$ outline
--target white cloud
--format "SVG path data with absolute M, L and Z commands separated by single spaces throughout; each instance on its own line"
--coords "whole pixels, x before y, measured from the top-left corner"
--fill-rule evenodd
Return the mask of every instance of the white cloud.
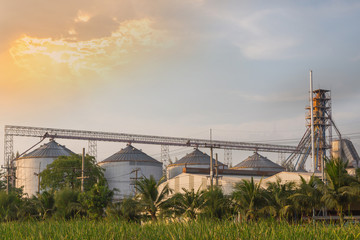
M 269 35 L 265 35 L 254 38 L 251 38 L 247 40 L 243 41 L 238 41 L 233 44 L 239 47 L 242 52 L 247 58 L 261 60 L 282 59 L 286 59 L 294 57 L 296 55 L 291 54 L 288 50 L 298 45 L 299 41 L 290 37 L 277 37 Z
M 273 103 L 280 102 L 288 102 L 303 101 L 305 96 L 301 95 L 295 95 L 292 93 L 274 93 L 266 95 L 259 95 L 252 93 L 247 93 L 234 91 L 231 93 L 236 95 L 244 100 L 259 102 L 275 102 Z
M 245 56 L 251 59 L 284 59 L 293 57 L 293 56 L 290 50 L 300 44 L 301 40 L 297 37 L 293 36 L 292 32 L 286 30 L 289 30 L 283 27 L 279 19 L 285 20 L 291 16 L 285 14 L 286 10 L 284 9 L 269 9 L 255 12 L 249 16 L 243 18 L 238 21 L 238 25 L 240 33 L 233 43 L 238 46 Z
M 26 35 L 15 41 L 10 51 L 11 55 L 16 63 L 18 65 L 38 74 L 45 74 L 51 69 L 58 67 L 62 69 L 62 73 L 80 76 L 85 72 L 90 71 L 100 74 L 105 72 L 117 66 L 131 61 L 131 56 L 160 47 L 167 46 L 166 32 L 151 28 L 152 21 L 148 19 L 134 20 L 121 22 L 117 30 L 113 32 L 110 37 L 103 37 L 85 41 L 77 41 L 72 38 L 70 39 L 37 38 Z M 75 30 L 70 30 L 72 34 L 76 34 Z
M 77 14 L 77 17 L 73 20 L 76 22 L 88 22 L 91 18 L 91 16 L 87 13 L 86 13 L 81 10 L 79 10 Z

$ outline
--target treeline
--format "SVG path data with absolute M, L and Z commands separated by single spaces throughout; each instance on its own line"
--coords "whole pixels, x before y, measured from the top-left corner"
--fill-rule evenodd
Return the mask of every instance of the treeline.
M 261 186 L 261 182 L 256 182 L 252 180 L 243 180 L 235 185 L 234 192 L 230 195 L 224 195 L 220 187 L 206 190 L 191 190 L 183 189 L 183 193 L 172 194 L 172 189 L 163 184 L 164 178 L 157 182 L 153 177 L 142 179 L 136 182 L 137 196 L 126 198 L 118 202 L 113 202 L 114 192 L 109 190 L 100 171 L 94 180 L 92 185 L 87 185 L 84 192 L 79 191 L 79 181 L 75 175 L 68 178 L 57 179 L 59 184 L 51 183 L 51 178 L 47 179 L 43 186 L 44 191 L 28 199 L 23 195 L 21 189 L 12 189 L 8 194 L 4 191 L 0 191 L 0 221 L 8 221 L 34 219 L 43 220 L 52 218 L 59 219 L 87 218 L 92 219 L 114 219 L 128 221 L 142 221 L 164 219 L 172 219 L 185 220 L 205 218 L 220 219 L 255 220 L 272 217 L 276 219 L 292 221 L 296 220 L 309 219 L 323 210 L 332 211 L 343 219 L 344 214 L 350 214 L 354 205 L 360 206 L 360 171 L 356 170 L 356 176 L 350 176 L 346 170 L 348 164 L 338 159 L 331 159 L 326 162 L 325 174 L 327 180 L 325 184 L 318 178 L 313 176 L 307 181 L 301 177 L 301 183 L 297 185 L 293 182 L 282 182 L 280 178 L 273 182 L 269 182 L 265 188 Z M 52 174 L 61 175 L 57 172 L 67 168 L 55 161 L 47 167 L 52 170 Z M 75 155 L 71 161 L 79 160 Z M 86 163 L 91 165 L 91 160 Z M 60 159 L 65 162 L 68 159 Z M 76 173 L 75 170 L 68 173 Z

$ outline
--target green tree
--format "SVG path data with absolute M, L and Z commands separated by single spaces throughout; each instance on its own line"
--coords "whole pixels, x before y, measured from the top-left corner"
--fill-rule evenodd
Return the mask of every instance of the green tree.
M 41 219 L 43 219 L 43 220 L 49 217 L 51 217 L 55 210 L 55 201 L 54 194 L 46 191 L 43 192 L 32 197 L 32 199 L 31 199 L 35 204 L 36 209 Z
M 97 219 L 103 216 L 104 215 L 104 211 L 107 206 L 111 201 L 113 196 L 113 191 L 109 190 L 109 188 L 108 187 L 103 185 L 95 184 L 89 191 L 81 193 L 79 197 L 79 200 L 82 205 L 83 208 L 85 209 L 88 216 L 93 219 Z
M 357 183 L 356 178 L 349 175 L 346 170 L 348 162 L 343 161 L 339 158 L 335 158 L 327 161 L 325 167 L 325 171 L 327 179 L 327 183 L 324 188 L 322 200 L 329 209 L 335 209 L 342 222 L 343 220 L 343 214 L 345 209 L 350 207 L 350 205 L 354 200 L 354 192 L 355 186 L 352 184 Z
M 275 182 L 267 182 L 267 191 L 265 192 L 266 206 L 261 210 L 264 212 L 270 214 L 275 217 L 281 219 L 285 217 L 292 217 L 295 211 L 295 208 L 292 201 L 289 197 L 295 193 L 295 182 L 288 182 L 282 183 L 282 181 L 279 177 Z
M 22 206 L 22 200 L 20 195 L 15 192 L 10 191 L 8 195 L 5 191 L 0 191 L 0 217 L 1 221 L 8 221 L 17 220 Z
M 232 197 L 235 202 L 235 210 L 239 212 L 248 219 L 252 219 L 256 218 L 259 214 L 259 210 L 263 207 L 265 202 L 264 193 L 264 189 L 261 188 L 261 180 L 259 183 L 255 183 L 252 176 L 250 181 L 244 179 L 239 183 L 235 184 L 234 191 Z
M 0 172 L 0 191 L 3 190 L 7 189 L 6 188 L 7 181 L 6 178 L 6 171 L 5 173 L 2 169 Z
M 133 221 L 139 221 L 141 216 L 141 209 L 137 200 L 132 198 L 125 198 L 120 201 L 121 202 L 111 203 L 109 204 L 106 210 L 106 214 L 108 218 L 112 219 L 113 218 L 128 221 L 128 222 Z
M 303 218 L 304 215 L 309 216 L 310 216 L 312 211 L 316 209 L 320 209 L 321 207 L 321 200 L 322 196 L 323 182 L 317 177 L 313 175 L 312 175 L 309 180 L 310 181 L 306 181 L 302 176 L 300 176 L 301 182 L 299 186 L 296 190 L 296 192 L 289 197 L 293 202 L 294 205 Z
M 63 188 L 55 193 L 55 205 L 56 209 L 55 216 L 61 219 L 68 219 L 73 218 L 77 215 L 79 215 L 82 209 L 80 202 L 78 200 L 80 192 L 79 191 L 67 188 Z
M 77 178 L 81 177 L 82 156 L 80 155 L 74 154 L 70 156 L 62 156 L 54 160 L 51 164 L 47 165 L 46 169 L 40 173 L 41 181 L 41 188 L 44 190 L 49 190 L 53 191 L 65 188 L 70 188 L 74 190 L 79 190 L 81 185 L 81 180 Z M 104 179 L 103 169 L 97 165 L 95 160 L 93 156 L 86 155 L 85 160 L 85 174 L 88 178 L 85 179 L 84 187 L 85 191 L 91 189 L 94 184 L 98 182 L 102 183 L 106 182 L 105 177 Z
M 206 191 L 204 194 L 205 199 L 203 211 L 203 216 L 212 218 L 223 219 L 227 217 L 231 212 L 230 205 L 230 199 L 226 196 L 224 194 L 221 188 L 219 187 L 213 187 Z
M 144 210 L 150 215 L 152 220 L 157 220 L 157 214 L 161 208 L 166 206 L 166 199 L 170 192 L 171 191 L 167 184 L 161 189 L 159 188 L 160 184 L 164 182 L 165 178 L 164 176 L 158 181 L 151 175 L 149 179 L 145 177 L 142 179 L 137 181 L 135 186 L 138 192 L 139 203 Z
M 190 219 L 195 219 L 204 207 L 205 199 L 204 195 L 205 191 L 200 190 L 200 187 L 195 193 L 194 189 L 188 190 L 184 188 L 183 189 L 184 193 L 178 193 L 173 196 L 171 201 L 170 204 L 173 205 L 173 208 L 176 215 L 181 215 L 186 217 Z

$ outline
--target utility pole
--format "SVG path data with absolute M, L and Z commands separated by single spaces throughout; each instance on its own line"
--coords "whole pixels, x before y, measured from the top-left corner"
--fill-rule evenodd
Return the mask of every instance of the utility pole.
M 84 192 L 84 169 L 85 163 L 84 159 L 85 155 L 84 157 L 85 153 L 85 148 L 83 148 L 82 157 L 82 169 L 81 184 L 81 192 Z
M 311 147 L 312 153 L 311 151 L 313 163 L 313 172 L 315 173 L 317 169 L 317 162 L 315 161 L 314 136 L 314 125 L 313 108 L 314 108 L 313 103 L 313 83 L 312 74 L 312 70 L 310 70 L 310 102 L 311 126 Z
M 77 179 L 81 179 L 81 192 L 84 192 L 84 179 L 87 178 L 88 178 L 88 176 L 84 176 L 85 162 L 85 148 L 83 148 L 82 155 L 82 164 L 81 177 L 77 177 Z
M 215 156 L 215 162 L 216 160 L 215 165 L 215 169 L 216 173 L 215 171 L 216 181 L 216 185 L 218 188 L 219 184 L 218 178 L 219 180 L 218 171 L 218 153 L 216 153 Z
M 34 172 L 34 175 L 38 177 L 38 192 L 40 195 L 40 173 L 41 163 L 40 161 L 39 166 L 38 173 Z
M 213 174 L 214 176 L 213 171 L 213 154 L 212 139 L 212 129 L 210 129 L 210 141 L 211 145 L 210 150 L 210 181 L 211 191 L 213 188 Z
M 9 164 L 9 163 L 8 161 L 7 166 L 1 166 L 2 169 L 6 169 L 6 176 L 5 174 L 6 180 L 6 192 L 8 195 L 9 191 L 9 187 L 11 174 L 10 173 L 11 168 Z
M 138 171 L 140 171 L 140 168 L 137 168 L 131 171 L 131 173 L 134 173 L 135 171 L 135 178 L 130 178 L 131 180 L 135 180 L 133 181 L 135 182 L 130 185 L 134 185 L 135 195 L 136 197 L 137 193 L 137 187 L 136 189 L 138 179 L 142 179 L 142 177 L 138 177 Z

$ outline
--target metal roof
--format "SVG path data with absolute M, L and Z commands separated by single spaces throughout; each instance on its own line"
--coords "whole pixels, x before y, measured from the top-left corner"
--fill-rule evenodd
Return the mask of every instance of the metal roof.
M 161 165 L 163 164 L 145 153 L 140 150 L 136 149 L 136 148 L 129 144 L 126 148 L 122 149 L 104 160 L 100 162 L 102 163 L 111 162 L 148 162 Z
M 203 152 L 202 152 L 196 148 L 195 147 L 194 151 L 188 154 L 179 160 L 174 163 L 169 165 L 169 166 L 180 165 L 210 165 L 210 156 L 207 154 Z M 219 161 L 218 160 L 218 165 L 220 166 L 225 165 Z M 215 159 L 213 159 L 213 164 L 215 167 Z
M 263 156 L 256 152 L 251 156 L 250 156 L 246 159 L 233 167 L 233 169 L 244 169 L 248 168 L 251 169 L 265 169 L 269 171 L 283 171 L 286 169 L 285 168 L 275 163 Z
M 349 161 L 349 167 L 353 167 L 358 168 L 359 166 L 360 158 L 353 144 L 350 140 L 346 139 L 342 139 L 342 150 L 346 160 Z
M 42 158 L 57 158 L 61 156 L 69 156 L 75 153 L 70 150 L 69 149 L 53 140 L 49 140 L 51 141 L 47 143 L 32 151 L 33 152 L 28 153 L 18 159 Z

